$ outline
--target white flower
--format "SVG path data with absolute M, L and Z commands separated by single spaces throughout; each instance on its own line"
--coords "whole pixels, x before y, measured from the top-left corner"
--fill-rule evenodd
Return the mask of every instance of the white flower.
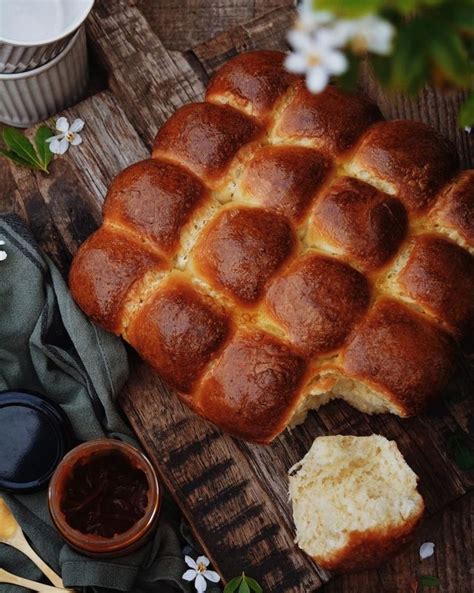
M 420 560 L 423 560 L 432 556 L 434 553 L 435 544 L 431 542 L 426 542 L 421 545 L 419 550 Z
M 207 587 L 206 579 L 211 582 L 216 583 L 220 581 L 220 577 L 216 572 L 206 569 L 209 565 L 209 559 L 205 556 L 199 556 L 195 561 L 189 556 L 185 556 L 185 562 L 190 567 L 182 576 L 183 579 L 187 581 L 194 581 L 195 590 L 199 593 L 206 591 Z
M 312 31 L 321 25 L 324 25 L 333 20 L 334 16 L 332 12 L 314 10 L 312 0 L 303 0 L 297 8 L 298 16 L 295 23 L 295 28 L 304 31 Z
M 82 143 L 82 137 L 78 134 L 83 129 L 85 124 L 83 120 L 77 118 L 70 127 L 68 120 L 64 117 L 60 117 L 56 122 L 56 130 L 61 133 L 46 140 L 49 144 L 49 148 L 52 153 L 62 155 L 68 150 L 70 144 L 74 146 L 78 145 Z
M 382 55 L 388 55 L 392 49 L 392 45 L 395 29 L 390 22 L 378 16 L 370 14 L 361 18 L 352 20 L 340 21 L 340 26 L 346 29 L 347 33 L 348 39 L 352 48 L 355 53 L 363 53 L 370 52 Z
M 7 257 L 7 252 L 3 250 L 0 250 L 0 261 L 4 261 Z M 1 240 L 0 241 L 0 245 L 5 245 L 5 241 Z
M 464 129 L 465 132 L 469 134 L 472 132 L 472 127 L 470 126 L 466 126 Z
M 314 35 L 300 31 L 292 30 L 288 35 L 288 40 L 295 50 L 288 55 L 285 61 L 285 66 L 289 71 L 300 74 L 306 74 L 306 79 L 308 88 L 311 92 L 318 93 L 322 91 L 327 85 L 331 76 L 342 74 L 347 68 L 347 60 L 344 54 L 337 49 L 329 32 L 325 30 L 322 36 L 318 30 Z

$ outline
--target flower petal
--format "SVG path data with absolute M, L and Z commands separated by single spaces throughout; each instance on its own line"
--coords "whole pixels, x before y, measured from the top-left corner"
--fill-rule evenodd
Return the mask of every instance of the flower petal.
M 69 145 L 68 141 L 64 138 L 60 139 L 56 138 L 49 144 L 49 148 L 52 153 L 60 155 L 64 154 L 67 150 L 69 146 Z
M 207 583 L 205 579 L 202 574 L 198 574 L 195 581 L 195 588 L 198 593 L 203 593 L 207 588 Z
M 60 117 L 56 122 L 56 129 L 60 132 L 65 133 L 69 131 L 69 123 L 66 117 Z
M 299 50 L 305 52 L 310 52 L 314 46 L 314 39 L 311 34 L 303 31 L 292 30 L 287 34 L 287 39 L 290 44 L 294 49 Z
M 318 66 L 319 67 L 314 67 L 309 70 L 306 79 L 307 86 L 310 91 L 314 93 L 318 93 L 322 91 L 327 85 L 329 80 L 329 76 L 326 70 Z
M 58 145 L 58 153 L 56 154 L 62 155 L 68 150 L 69 146 L 69 142 L 64 138 L 61 140 L 59 140 Z
M 0 261 L 4 261 L 7 257 L 7 253 L 6 252 L 2 250 L 1 252 L 0 250 Z
M 299 74 L 306 72 L 307 66 L 307 60 L 303 53 L 292 52 L 286 56 L 284 64 L 287 69 L 291 72 Z
M 195 570 L 197 570 L 197 565 L 194 559 L 193 560 L 190 556 L 186 555 L 184 559 L 186 564 Z
M 419 551 L 420 559 L 423 560 L 432 556 L 434 553 L 435 544 L 431 542 L 424 542 L 420 547 Z
M 47 138 L 46 141 L 48 143 L 50 143 L 55 140 L 59 140 L 63 138 L 64 138 L 65 134 L 63 133 Z
M 206 556 L 202 555 L 203 556 L 199 556 L 196 560 L 196 563 L 197 565 L 202 564 L 206 567 L 208 566 L 210 562 L 208 558 Z
M 183 579 L 187 581 L 191 581 L 195 579 L 198 574 L 196 570 L 192 569 L 189 569 L 185 571 L 186 572 L 182 575 L 182 579 Z
M 205 578 L 210 581 L 216 583 L 220 581 L 220 576 L 215 571 L 207 570 L 203 573 Z
M 4 240 L 0 240 L 0 245 L 5 245 L 5 241 Z
M 76 133 L 70 143 L 70 144 L 74 146 L 78 145 L 82 143 L 82 137 L 78 134 Z
M 337 75 L 341 74 L 346 71 L 347 67 L 347 60 L 346 56 L 342 53 L 337 51 L 330 51 L 325 55 L 324 63 L 329 71 Z
M 76 133 L 82 131 L 82 130 L 84 127 L 85 123 L 82 119 L 78 118 L 72 124 L 70 128 L 70 131 Z

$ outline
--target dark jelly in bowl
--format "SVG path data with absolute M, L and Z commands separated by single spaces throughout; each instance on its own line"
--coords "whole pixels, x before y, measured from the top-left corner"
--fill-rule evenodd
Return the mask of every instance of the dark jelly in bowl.
M 56 467 L 73 444 L 73 434 L 68 418 L 59 406 L 44 396 L 31 392 L 17 390 L 0 392 L 0 490 L 12 492 L 31 492 L 46 487 Z
M 49 491 L 49 505 L 52 518 L 58 530 L 73 548 L 87 555 L 104 557 L 124 555 L 136 549 L 146 541 L 156 524 L 161 500 L 156 474 L 147 458 L 132 446 L 113 439 L 104 439 L 85 443 L 74 449 L 65 457 L 52 478 Z

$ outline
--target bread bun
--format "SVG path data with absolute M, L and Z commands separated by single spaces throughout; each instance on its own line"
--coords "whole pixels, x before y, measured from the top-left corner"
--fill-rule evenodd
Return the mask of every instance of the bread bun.
M 395 553 L 407 542 L 423 515 L 424 507 L 423 499 L 417 490 L 417 477 L 407 464 L 398 449 L 396 443 L 378 435 L 363 437 L 339 436 L 318 437 L 304 458 L 290 470 L 289 489 L 296 529 L 296 543 L 323 568 L 338 572 L 356 571 L 374 567 L 387 559 Z
M 424 124 L 411 121 L 384 121 L 379 108 L 366 97 L 330 86 L 318 94 L 310 94 L 301 78 L 283 69 L 284 54 L 276 51 L 256 51 L 236 56 L 214 75 L 203 102 L 183 106 L 158 131 L 151 158 L 131 166 L 114 178 L 105 200 L 103 226 L 79 248 L 70 271 L 70 289 L 81 309 L 99 324 L 129 341 L 193 410 L 238 437 L 266 444 L 287 426 L 303 421 L 307 412 L 338 396 L 367 413 L 391 412 L 401 416 L 417 414 L 441 394 L 454 367 L 457 342 L 466 347 L 474 326 L 474 171 L 459 173 L 454 145 Z

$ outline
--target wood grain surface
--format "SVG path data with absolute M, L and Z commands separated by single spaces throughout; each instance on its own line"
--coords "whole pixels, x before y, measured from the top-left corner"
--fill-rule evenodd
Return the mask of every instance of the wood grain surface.
M 472 380 L 467 364 L 462 363 L 444 400 L 422 417 L 404 420 L 388 415 L 367 417 L 341 402 L 331 402 L 294 431 L 284 433 L 268 448 L 234 440 L 191 413 L 165 387 L 158 376 L 132 354 L 132 375 L 120 399 L 121 406 L 203 547 L 225 580 L 244 570 L 261 582 L 265 592 L 310 592 L 321 587 L 329 593 L 414 593 L 418 574 L 436 575 L 440 580 L 439 591 L 449 593 L 474 593 L 473 492 L 474 472 L 463 471 L 453 462 L 447 442 L 456 433 L 473 442 L 474 428 Z M 129 164 L 146 157 L 156 130 L 179 105 L 201 98 L 207 79 L 221 63 L 238 52 L 260 47 L 285 48 L 285 34 L 293 17 L 291 2 L 220 0 L 159 1 L 98 0 L 87 26 L 94 60 L 106 73 L 109 89 L 93 95 L 64 113 L 68 118 L 82 117 L 87 122 L 82 146 L 53 162 L 49 177 L 0 162 L 0 209 L 19 212 L 29 223 L 39 243 L 66 274 L 73 252 L 99 224 L 101 205 L 112 176 Z M 324 434 L 370 434 L 374 431 L 396 440 L 407 460 L 420 477 L 420 489 L 427 503 L 427 518 L 412 545 L 392 561 L 375 571 L 336 578 L 321 570 L 293 544 L 294 532 L 287 496 L 287 470 L 305 454 L 316 436 Z M 387 116 L 421 118 L 450 136 L 457 144 L 464 166 L 472 166 L 473 137 L 456 128 L 454 118 L 461 94 L 445 95 L 427 89 L 419 99 L 389 97 L 365 71 L 360 84 L 378 101 Z M 433 541 L 436 545 L 436 556 L 419 564 L 418 549 L 422 541 Z M 219 30 L 218 37 L 202 41 Z

